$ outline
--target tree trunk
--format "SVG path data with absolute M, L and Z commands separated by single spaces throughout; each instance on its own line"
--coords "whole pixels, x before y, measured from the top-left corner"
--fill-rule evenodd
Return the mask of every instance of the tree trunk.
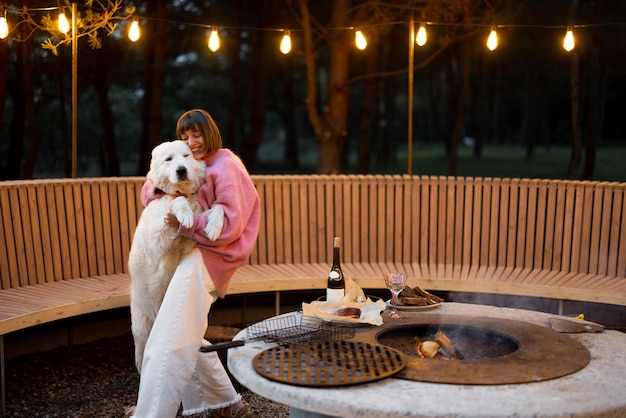
M 358 173 L 364 174 L 368 173 L 369 167 L 369 142 L 370 132 L 376 87 L 379 82 L 379 77 L 368 77 L 365 81 L 365 89 L 359 129 L 358 144 Z M 371 42 L 371 50 L 368 51 L 367 62 L 367 71 L 371 74 L 376 74 L 379 69 L 379 51 L 381 46 L 381 42 Z
M 592 180 L 594 176 L 596 156 L 596 144 L 601 134 L 601 116 L 602 102 L 600 90 L 602 85 L 602 76 L 600 68 L 600 58 L 601 42 L 592 34 L 591 39 L 592 46 L 588 49 L 590 53 L 589 62 L 589 89 L 587 119 L 587 137 L 584 164 L 582 178 L 584 180 Z
M 8 74 L 8 42 L 4 41 L 5 42 L 0 42 L 0 98 L 3 98 L 0 101 L 0 121 L 4 120 L 5 104 L 5 99 L 3 99 L 7 97 L 7 82 L 6 82 Z M 0 181 L 3 177 L 2 173 L 3 159 L 3 154 L 2 150 L 5 148 L 1 145 L 4 143 L 4 130 L 0 128 Z
M 103 136 L 101 147 L 101 166 L 101 175 L 106 176 L 120 176 L 120 166 L 116 148 L 115 133 L 115 121 L 112 113 L 111 104 L 108 96 L 109 88 L 108 82 L 109 78 L 110 60 L 108 50 L 105 45 L 101 50 L 97 50 L 92 52 L 95 57 L 97 64 L 95 73 L 96 75 L 93 81 L 99 106 L 99 110 Z
M 539 132 L 538 127 L 538 107 L 540 104 L 537 99 L 538 93 L 538 72 L 536 67 L 532 66 L 526 74 L 528 87 L 526 91 L 525 97 L 523 121 L 521 130 L 522 134 L 522 141 L 526 141 L 526 160 L 531 162 L 534 152 L 535 143 Z
M 24 50 L 22 71 L 24 71 L 23 78 L 23 93 L 25 97 L 26 113 L 25 124 L 26 122 L 27 154 L 22 170 L 21 179 L 32 179 L 35 165 L 38 154 L 38 145 L 37 128 L 34 95 L 33 76 L 31 56 L 32 44 L 30 41 L 25 41 L 23 46 Z
M 25 130 L 26 110 L 26 98 L 24 93 L 25 81 L 24 61 L 29 58 L 30 47 L 28 46 L 28 42 L 21 42 L 16 47 L 15 76 L 15 83 L 11 88 L 11 92 L 13 99 L 13 117 L 11 123 L 9 141 L 8 156 L 5 175 L 6 179 L 16 179 L 20 178 L 20 172 L 23 155 Z
M 321 115 L 317 112 L 316 103 L 317 99 L 315 61 L 310 18 L 307 0 L 300 0 L 302 13 L 305 43 L 305 55 L 307 64 L 307 109 L 319 146 L 318 174 L 338 173 L 343 171 L 343 160 L 342 156 L 345 149 L 345 140 L 347 136 L 347 115 L 348 91 L 347 80 L 349 64 L 349 56 L 348 52 L 351 48 L 351 35 L 345 31 L 338 31 L 330 42 L 330 49 L 329 62 L 333 64 L 328 66 L 329 75 L 328 86 L 328 104 Z M 339 27 L 348 26 L 347 17 L 350 4 L 349 0 L 336 0 L 333 4 L 332 18 L 334 26 Z
M 244 143 L 243 161 L 248 168 L 254 167 L 256 163 L 257 152 L 260 146 L 262 137 L 266 107 L 266 101 L 268 86 L 268 60 L 271 55 L 268 50 L 267 39 L 265 35 L 266 31 L 257 31 L 254 35 L 254 61 L 251 79 L 251 85 L 256 87 L 250 91 L 250 131 Z M 267 5 L 257 1 L 255 5 L 257 26 L 262 27 L 266 24 L 263 10 L 267 10 Z
M 148 172 L 152 148 L 161 142 L 162 114 L 162 91 L 164 83 L 165 49 L 166 42 L 167 16 L 167 2 L 163 0 L 158 0 L 154 2 L 147 2 L 147 15 L 155 17 L 156 20 L 150 22 L 151 27 L 146 30 L 145 45 L 146 54 L 143 81 L 144 92 L 142 110 L 142 130 L 139 149 L 138 172 L 143 173 Z
M 459 69 L 459 91 L 457 95 L 456 110 L 456 118 L 450 143 L 450 149 L 448 171 L 448 175 L 455 176 L 457 172 L 458 162 L 458 148 L 464 128 L 465 116 L 469 87 L 470 57 L 471 59 L 471 47 L 468 43 L 460 44 L 460 49 L 461 57 Z
M 229 60 L 231 64 L 230 70 L 231 90 L 228 107 L 228 119 L 225 128 L 222 132 L 223 146 L 238 152 L 241 144 L 237 144 L 236 137 L 237 139 L 236 131 L 237 123 L 241 116 L 240 110 L 242 106 L 241 102 L 242 94 L 240 93 L 241 67 L 240 51 L 242 42 L 241 29 L 234 29 L 235 33 L 233 37 L 234 44 L 230 50 Z M 235 14 L 237 15 L 236 27 L 243 27 L 243 12 Z M 236 10 L 243 10 L 243 0 L 236 0 L 235 4 Z
M 571 112 L 572 134 L 572 153 L 570 159 L 567 175 L 569 179 L 575 178 L 580 165 L 582 149 L 582 136 L 579 116 L 580 110 L 580 92 L 579 69 L 579 56 L 577 50 L 573 50 L 571 53 L 572 55 L 570 79 L 571 99 Z
M 279 107 L 281 116 L 286 130 L 286 135 L 285 152 L 284 156 L 287 163 L 290 168 L 295 169 L 299 168 L 299 151 L 294 109 L 297 107 L 294 98 L 294 79 L 293 75 L 294 67 L 294 61 L 292 53 L 284 58 L 284 63 L 283 67 L 284 71 L 283 82 L 284 90 L 283 101 L 284 105 Z

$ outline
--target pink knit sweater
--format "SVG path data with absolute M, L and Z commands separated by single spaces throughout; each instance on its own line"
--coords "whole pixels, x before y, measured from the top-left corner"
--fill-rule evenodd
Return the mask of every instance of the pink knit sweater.
M 206 183 L 199 189 L 197 197 L 199 202 L 205 210 L 219 203 L 224 209 L 224 225 L 219 238 L 215 241 L 210 241 L 203 232 L 207 222 L 207 216 L 195 214 L 193 227 L 187 229 L 180 227 L 178 233 L 196 241 L 201 252 L 207 269 L 221 297 L 225 297 L 230 279 L 238 267 L 245 263 L 254 248 L 258 233 L 260 217 L 260 202 L 258 194 L 242 161 L 230 150 L 223 148 L 206 157 Z M 145 206 L 153 199 L 160 197 L 159 192 L 149 179 L 143 186 L 141 198 Z

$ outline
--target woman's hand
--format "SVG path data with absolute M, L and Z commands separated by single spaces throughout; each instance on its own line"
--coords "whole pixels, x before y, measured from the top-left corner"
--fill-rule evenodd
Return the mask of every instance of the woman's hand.
M 174 214 L 170 212 L 168 212 L 164 217 L 164 222 L 167 226 L 172 227 L 179 228 L 180 224 L 180 223 Z

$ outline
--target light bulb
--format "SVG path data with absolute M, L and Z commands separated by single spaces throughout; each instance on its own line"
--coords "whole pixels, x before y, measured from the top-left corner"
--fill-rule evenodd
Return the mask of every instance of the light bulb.
M 427 42 L 427 33 L 424 25 L 422 24 L 421 23 L 416 36 L 416 42 L 419 47 L 424 46 Z
M 280 45 L 280 51 L 284 54 L 288 54 L 291 50 L 292 44 L 291 46 L 291 41 L 290 32 L 288 31 L 287 30 L 282 38 Z
M 572 51 L 575 47 L 575 41 L 572 29 L 568 28 L 565 36 L 563 42 L 563 48 L 568 52 Z
M 131 42 L 136 42 L 140 37 L 140 30 L 138 20 L 134 19 L 131 25 L 128 32 L 128 36 Z
M 490 33 L 488 37 L 486 45 L 490 51 L 494 51 L 498 46 L 498 37 L 495 28 L 492 28 Z
M 358 29 L 355 33 L 355 41 L 356 47 L 360 50 L 364 50 L 367 46 L 367 41 L 364 36 L 362 32 Z
M 220 40 L 217 29 L 215 28 L 214 28 L 211 33 L 209 38 L 208 45 L 209 49 L 213 52 L 216 52 L 220 47 Z
M 61 33 L 66 34 L 70 31 L 70 26 L 68 20 L 63 12 L 62 11 L 59 15 L 58 20 L 58 28 Z
M 0 39 L 5 39 L 8 35 L 9 31 L 8 24 L 6 17 L 6 13 L 4 16 L 0 16 Z

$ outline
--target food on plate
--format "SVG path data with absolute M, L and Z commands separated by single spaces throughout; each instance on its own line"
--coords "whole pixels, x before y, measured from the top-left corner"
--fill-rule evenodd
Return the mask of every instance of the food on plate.
M 401 292 L 398 299 L 398 306 L 423 306 L 434 305 L 440 303 L 444 301 L 443 299 L 426 291 L 422 289 L 418 286 L 413 287 L 405 286 Z
M 362 311 L 358 308 L 350 307 L 347 307 L 336 310 L 334 313 L 335 315 L 344 317 L 355 318 L 360 318 L 361 312 Z

